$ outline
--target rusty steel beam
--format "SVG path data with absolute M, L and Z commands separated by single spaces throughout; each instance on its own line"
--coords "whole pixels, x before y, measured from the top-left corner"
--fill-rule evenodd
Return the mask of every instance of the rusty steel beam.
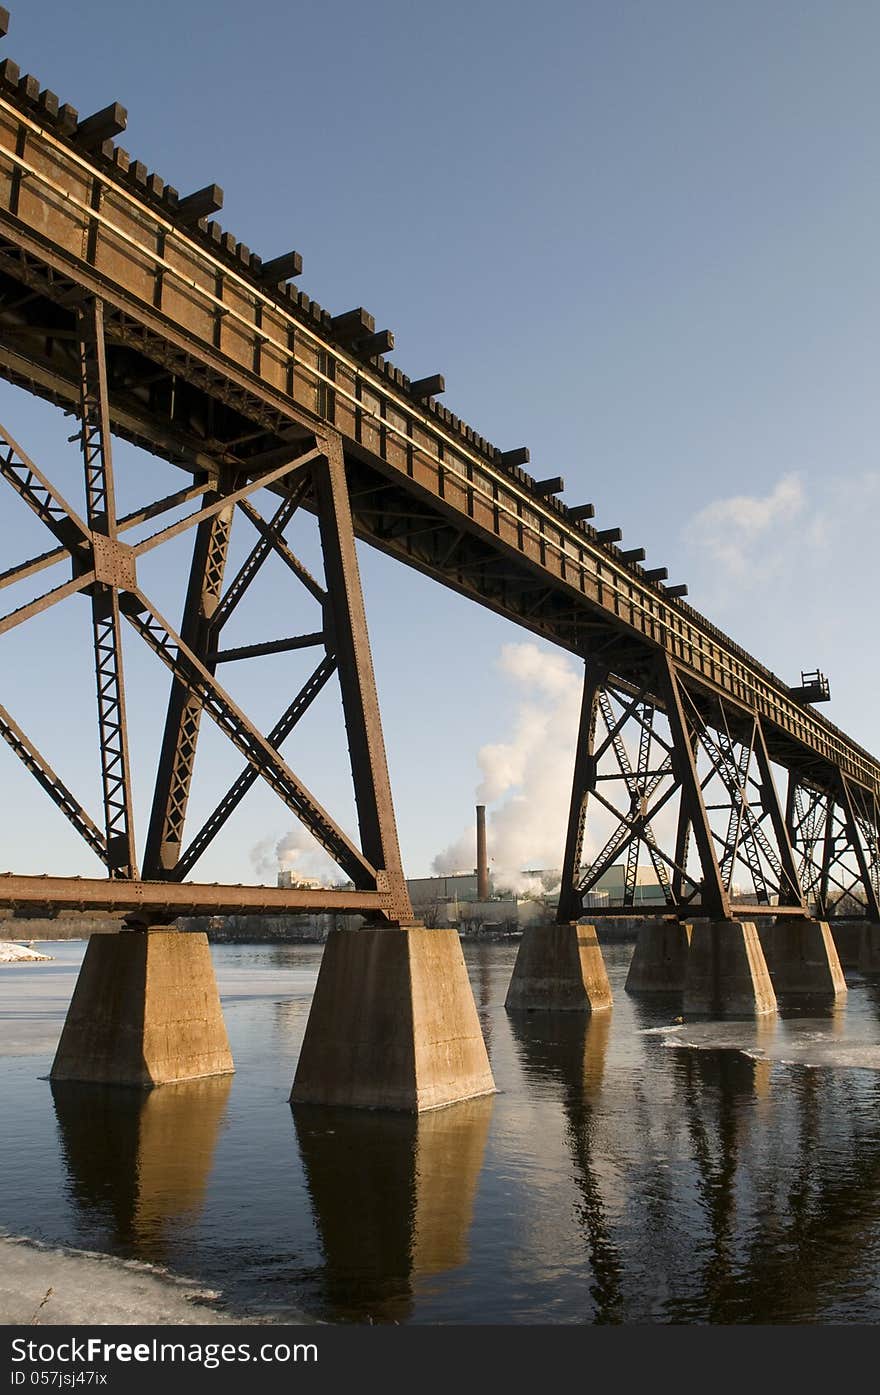
M 387 914 L 393 910 L 393 898 L 387 890 L 338 890 L 334 889 L 304 890 L 260 886 L 112 880 L 73 877 L 29 876 L 4 873 L 0 875 L 0 906 L 12 908 L 42 906 L 73 910 L 100 910 L 125 914 L 148 912 L 151 918 L 172 920 L 180 916 L 235 914 L 275 914 L 330 911 L 357 914 Z
M 181 856 L 171 874 L 176 880 L 186 876 L 234 812 L 247 792 L 259 777 L 259 771 L 253 764 L 247 764 L 222 798 Z M 279 748 L 330 678 L 336 671 L 335 656 L 325 656 L 267 736 L 267 740 L 274 749 Z
M 766 918 L 789 917 L 803 918 L 804 913 L 802 907 L 771 904 L 757 904 L 750 902 L 730 902 L 730 914 L 732 919 L 749 921 Z M 638 909 L 638 917 L 661 918 L 669 921 L 682 920 L 701 915 L 699 905 L 682 904 L 675 908 L 662 904 L 641 903 Z M 633 914 L 632 908 L 621 906 L 603 906 L 601 910 L 601 918 L 632 918 Z
M 301 254 L 295 250 L 261 263 L 259 271 L 260 279 L 267 284 L 272 283 L 276 284 L 293 279 L 302 273 L 303 265 Z
M 599 665 L 587 660 L 585 669 L 580 718 L 578 728 L 572 789 L 557 915 L 558 923 L 564 923 L 577 919 L 582 909 L 582 900 L 578 890 L 578 878 L 581 862 L 588 797 L 595 789 L 596 762 L 593 755 L 599 692 L 606 675 Z
M 625 707 L 622 718 L 615 720 L 606 688 L 599 692 L 599 708 L 606 726 L 608 741 L 613 749 L 618 768 L 615 778 L 623 780 L 631 811 L 639 810 L 638 834 L 629 841 L 624 892 L 625 904 L 634 904 L 639 843 L 645 842 L 657 877 L 667 901 L 671 901 L 671 887 L 647 812 L 647 802 L 665 777 L 671 774 L 671 753 L 668 749 L 664 764 L 649 778 L 650 743 L 657 734 L 653 727 L 654 708 L 643 691 Z M 621 733 L 630 712 L 639 725 L 639 751 L 637 772 L 633 770 Z M 590 870 L 591 885 L 598 881 L 604 868 L 594 865 Z M 640 811 L 644 800 L 645 812 Z M 631 818 L 629 827 L 635 826 Z
M 722 707 L 721 719 L 725 729 L 719 727 L 715 741 L 711 736 L 708 727 L 695 716 L 701 743 L 711 762 L 713 774 L 719 777 L 727 793 L 727 802 L 720 808 L 729 807 L 729 818 L 726 838 L 718 840 L 723 850 L 720 866 L 728 891 L 732 891 L 733 876 L 737 860 L 748 868 L 755 894 L 759 901 L 770 901 L 770 893 L 761 857 L 762 852 L 781 881 L 781 867 L 755 817 L 748 798 L 748 775 L 753 753 L 754 721 L 749 737 L 741 743 L 738 757 L 736 750 L 737 744 L 726 730 L 726 718 Z
M 42 473 L 5 429 L 0 425 L 0 474 L 12 487 L 68 552 L 78 545 L 85 546 L 90 542 L 90 529 L 79 515 Z
M 202 706 L 198 696 L 190 691 L 177 675 L 173 675 L 159 759 L 144 856 L 144 877 L 151 880 L 166 876 L 173 870 L 182 846 L 186 815 L 197 751 Z M 196 528 L 189 579 L 181 625 L 181 635 L 192 651 L 213 674 L 215 661 L 207 655 L 213 639 L 212 621 L 221 592 L 235 505 L 228 503 L 203 518 Z M 205 507 L 224 501 L 223 490 L 205 494 Z
M 676 833 L 675 849 L 673 856 L 674 867 L 672 881 L 672 895 L 676 905 L 684 905 L 695 897 L 698 888 L 694 885 L 690 893 L 686 892 L 685 886 L 690 849 L 691 827 L 686 801 L 682 799 L 679 805 Z
M 584 897 L 598 882 L 605 871 L 618 860 L 623 853 L 628 851 L 634 841 L 648 841 L 645 835 L 646 819 L 636 808 L 625 814 L 603 795 L 598 786 L 592 791 L 594 799 L 618 820 L 618 825 L 590 868 L 578 884 L 578 893 Z M 678 788 L 678 783 L 674 778 L 669 787 L 650 809 L 651 818 L 655 817 L 674 796 Z M 675 872 L 676 865 L 672 857 L 655 842 L 649 845 L 653 854 Z M 663 778 L 673 774 L 671 770 L 663 770 L 658 773 L 651 794 L 655 793 L 657 786 Z M 668 905 L 672 905 L 671 891 L 667 891 Z M 669 886 L 668 875 L 663 890 Z
M 125 531 L 187 502 L 205 491 L 205 479 L 200 477 L 197 482 L 117 519 L 117 534 Z M 19 564 L 0 574 L 0 589 L 25 579 L 70 556 L 68 547 L 58 547 Z
M 208 657 L 211 664 L 239 661 L 258 657 L 292 651 L 324 644 L 326 640 L 325 632 L 312 632 L 303 635 L 256 643 L 224 650 L 212 651 Z
M 851 787 L 845 776 L 841 776 L 839 796 L 849 840 L 857 862 L 863 892 L 864 890 L 868 918 L 874 921 L 880 921 L 880 896 L 872 874 L 872 869 L 861 838 Z
M 880 801 L 869 792 L 850 786 L 855 808 L 855 817 L 863 836 L 867 860 L 868 880 L 873 887 L 878 900 L 880 900 Z
M 765 859 L 776 879 L 774 890 L 782 895 L 788 891 L 780 858 L 767 837 L 749 801 L 748 786 L 756 736 L 756 721 L 752 717 L 740 743 L 739 756 L 736 751 L 737 742 L 731 734 L 724 703 L 717 703 L 720 720 L 716 718 L 717 739 L 712 737 L 709 725 L 685 691 L 692 729 L 711 763 L 710 771 L 701 784 L 703 791 L 714 776 L 721 780 L 727 795 L 724 805 L 707 807 L 728 809 L 728 827 L 726 836 L 717 838 L 723 850 L 720 866 L 722 878 L 730 892 L 737 859 L 747 867 L 752 878 L 756 896 L 770 900 L 767 878 L 761 858 Z
M 327 592 L 304 566 L 287 545 L 278 528 L 265 520 L 249 501 L 243 500 L 239 505 L 240 509 L 276 554 L 321 604 L 326 600 Z
M 336 655 L 362 847 L 368 860 L 387 874 L 395 900 L 397 918 L 404 920 L 413 916 L 401 860 L 364 607 L 341 440 L 331 438 L 325 442 L 325 454 L 313 468 L 313 482 L 327 587 L 325 618 L 329 646 Z
M 84 149 L 92 149 L 102 146 L 105 141 L 125 131 L 127 123 L 127 111 L 119 102 L 113 102 L 105 108 L 78 122 L 75 129 L 75 138 Z
M 726 836 L 722 843 L 723 851 L 719 865 L 722 879 L 730 891 L 743 833 L 744 817 L 744 800 L 736 795 L 741 793 L 751 757 L 751 746 L 743 742 L 738 757 L 732 752 L 725 752 L 724 768 L 726 773 L 733 772 L 733 787 L 728 782 L 728 791 L 731 795 Z M 720 755 L 713 762 L 713 773 L 720 774 Z M 746 830 L 747 838 L 750 830 Z
M 272 551 L 271 544 L 266 536 L 261 535 L 220 599 L 214 612 L 212 627 L 215 636 L 223 628 Z M 280 537 L 298 507 L 302 492 L 309 482 L 304 478 L 287 497 L 282 500 L 267 527 Z
M 852 785 L 841 782 L 835 791 L 817 788 L 791 777 L 789 781 L 786 822 L 790 839 L 800 854 L 799 876 L 806 900 L 823 920 L 852 914 L 878 920 L 876 908 L 880 902 L 880 883 L 870 839 L 863 840 L 858 807 L 864 793 Z M 845 906 L 846 897 L 864 909 Z
M 665 654 L 658 663 L 657 683 L 663 699 L 672 734 L 674 750 L 673 765 L 699 856 L 702 873 L 700 904 L 706 914 L 714 918 L 729 919 L 731 914 L 730 897 L 722 879 L 696 765 L 693 743 L 694 732 L 685 714 L 678 672 L 671 660 Z
M 836 907 L 841 900 L 849 895 L 858 900 L 855 894 L 863 879 L 863 868 L 859 866 L 856 857 L 856 849 L 841 791 L 836 796 L 830 795 L 824 797 L 825 817 L 820 879 L 820 902 L 823 916 L 827 918 L 834 914 Z M 855 868 L 847 863 L 847 857 L 852 857 L 856 864 Z
M 784 898 L 785 903 L 795 905 L 806 911 L 808 907 L 801 883 L 785 817 L 780 801 L 772 770 L 762 723 L 759 717 L 755 725 L 755 751 L 761 778 L 762 801 L 769 814 L 772 824 L 785 880 L 788 884 L 787 888 L 780 887 L 780 898 Z
M 653 721 L 656 710 L 650 702 L 642 702 L 639 709 L 640 730 L 637 771 L 632 773 L 625 746 L 623 750 L 624 761 L 620 765 L 626 779 L 627 789 L 633 804 L 638 798 L 647 802 L 652 785 L 671 773 L 671 753 L 667 753 L 664 764 L 657 772 L 651 773 L 650 764 L 652 742 L 656 734 L 653 729 Z M 647 848 L 659 883 L 663 889 L 667 902 L 672 900 L 671 886 L 665 865 L 659 853 L 655 834 L 646 812 L 641 837 Z M 626 879 L 626 891 L 627 897 L 634 905 L 638 870 L 638 845 L 633 841 L 628 851 Z
M 174 210 L 176 218 L 183 223 L 195 224 L 201 219 L 221 210 L 223 206 L 223 191 L 217 184 L 211 184 L 179 199 Z
M 192 472 L 197 478 L 202 473 L 211 477 L 219 463 L 232 463 L 225 448 L 209 456 L 202 439 L 188 431 L 179 421 L 168 420 L 150 404 L 135 397 L 124 388 L 118 388 L 111 403 L 113 429 L 118 436 L 182 469 Z M 38 361 L 32 346 L 29 358 L 4 341 L 9 327 L 4 324 L 0 344 L 0 373 L 14 384 L 48 401 L 67 412 L 75 409 L 78 391 L 77 384 L 67 363 L 63 372 L 58 361 Z M 62 280 L 46 270 L 45 288 L 54 287 L 61 293 Z M 0 271 L 11 245 L 0 236 Z M 31 280 L 36 273 L 30 264 L 22 263 L 18 272 Z M 78 290 L 74 283 L 68 283 L 66 294 L 72 300 Z M 203 484 L 195 489 L 195 493 L 203 493 Z
M 191 501 L 206 491 L 209 485 L 209 478 L 206 473 L 198 473 L 191 484 L 158 499 L 117 519 L 117 532 L 126 531 L 142 523 Z
M 267 741 L 257 730 L 164 617 L 155 608 L 140 590 L 126 596 L 123 611 L 129 623 L 187 690 L 198 698 L 204 710 L 266 781 L 359 888 L 376 888 L 379 872 L 335 823 Z
M 261 487 L 268 487 L 304 467 L 316 458 L 318 450 L 310 450 L 299 456 L 287 457 L 284 462 L 262 473 L 245 485 L 219 494 L 209 503 L 177 522 L 134 544 L 132 550 L 135 556 L 140 556 L 194 526 L 210 518 L 219 511 L 243 502 Z
M 0 589 L 19 582 L 45 569 L 70 556 L 67 548 L 59 547 L 31 558 L 8 569 L 0 574 Z
M 423 400 L 433 396 L 443 394 L 445 390 L 445 380 L 442 374 L 434 374 L 421 379 L 413 381 L 409 384 L 409 392 L 416 399 Z
M 832 869 L 837 859 L 835 852 L 834 821 L 835 813 L 838 806 L 835 797 L 829 793 L 825 805 L 825 823 L 819 884 L 819 907 L 823 917 L 828 914 L 830 886 L 832 879 Z
M 95 582 L 96 575 L 94 570 L 84 572 L 70 581 L 62 584 L 43 594 L 31 602 L 26 603 L 0 618 L 0 635 L 7 632 L 28 620 L 46 611 L 61 600 L 84 590 Z
M 104 835 L 80 803 L 5 708 L 0 705 L 0 734 L 24 765 L 102 862 L 108 863 L 107 843 Z
M 127 576 L 128 559 L 122 544 L 118 544 L 112 459 L 102 304 L 93 299 L 76 308 L 79 345 L 81 438 L 86 490 L 87 514 L 97 581 L 91 591 L 93 647 L 95 666 L 102 784 L 108 863 L 111 877 L 137 879 L 124 679 L 117 584 Z

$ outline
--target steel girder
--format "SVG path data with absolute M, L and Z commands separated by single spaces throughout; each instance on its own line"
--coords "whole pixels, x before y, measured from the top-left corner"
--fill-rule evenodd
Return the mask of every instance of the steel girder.
M 861 917 L 880 922 L 880 808 L 872 794 L 841 776 L 834 788 L 820 788 L 792 775 L 789 779 L 786 809 L 786 821 L 791 843 L 798 858 L 799 872 L 807 900 L 817 915 L 824 919 L 836 917 Z
M 619 913 L 645 912 L 729 918 L 733 914 L 807 914 L 809 897 L 792 845 L 791 824 L 781 805 L 761 720 L 725 703 L 717 694 L 694 693 L 668 657 L 659 656 L 637 684 L 619 680 L 595 659 L 587 659 L 558 917 L 561 922 L 586 914 L 591 906 Z M 874 827 L 868 807 L 851 793 L 851 826 L 861 828 L 865 871 L 876 882 L 878 874 L 866 830 Z M 655 881 L 653 906 L 638 900 L 637 875 L 640 853 L 652 862 Z M 614 866 L 620 868 L 611 890 L 596 894 Z M 605 831 L 600 843 L 588 838 L 591 822 Z M 596 850 L 584 857 L 589 841 Z
M 117 520 L 110 438 L 102 305 L 89 299 L 77 306 L 81 436 L 85 473 L 85 509 L 82 517 L 9 435 L 0 429 L 0 474 L 52 535 L 58 545 L 1 573 L 0 587 L 25 581 L 67 557 L 72 579 L 0 617 L 0 633 L 18 627 L 70 595 L 86 593 L 92 608 L 98 699 L 98 743 L 105 815 L 103 831 L 9 712 L 0 707 L 0 735 L 122 887 L 104 902 L 127 908 L 135 920 L 163 918 L 162 905 L 218 909 L 218 888 L 189 887 L 185 895 L 151 889 L 153 882 L 183 880 L 257 780 L 264 779 L 349 877 L 359 906 L 389 921 L 411 918 L 398 844 L 358 569 L 342 445 L 331 437 L 312 435 L 264 457 L 264 469 L 249 469 L 247 478 L 229 467 L 214 467 L 189 486 Z M 144 879 L 139 878 L 134 848 L 131 783 L 120 635 L 123 618 L 169 669 L 171 686 L 144 856 Z M 360 833 L 360 847 L 336 823 L 284 761 L 279 749 L 334 673 L 339 677 Z M 321 625 L 309 634 L 220 650 L 220 633 L 269 556 L 275 556 L 321 608 Z M 320 645 L 324 655 L 266 736 L 215 679 L 218 663 L 308 646 Z M 186 846 L 185 823 L 203 713 L 207 713 L 245 758 L 246 766 Z M 190 530 L 194 542 L 179 634 L 150 600 L 136 576 L 139 557 Z M 0 881 L 0 903 L 8 892 L 8 904 L 77 904 L 77 879 L 14 878 Z M 304 502 L 317 519 L 325 570 L 324 585 L 300 562 L 284 537 L 284 529 Z M 227 587 L 223 581 L 234 514 L 238 513 L 256 530 L 257 540 Z M 118 535 L 186 505 L 201 493 L 199 508 L 128 545 Z M 231 911 L 260 900 L 260 888 L 224 888 L 225 908 Z M 271 519 L 263 518 L 251 496 L 267 485 L 283 495 Z M 339 907 L 341 893 L 327 890 L 326 905 Z M 306 898 L 312 908 L 322 902 L 319 892 Z M 293 906 L 304 898 L 295 890 L 287 900 Z M 272 897 L 273 906 L 282 911 L 284 898 Z M 100 893 L 89 891 L 92 905 L 101 902 Z

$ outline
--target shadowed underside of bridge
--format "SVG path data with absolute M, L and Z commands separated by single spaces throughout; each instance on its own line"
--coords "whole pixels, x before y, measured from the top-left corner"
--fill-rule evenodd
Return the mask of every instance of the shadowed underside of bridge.
M 623 909 L 633 908 L 640 849 L 653 861 L 667 916 L 847 913 L 880 920 L 880 763 L 680 599 L 680 594 L 591 524 L 592 506 L 568 509 L 557 497 L 563 482 L 528 475 L 526 449 L 500 451 L 441 405 L 442 377 L 412 382 L 385 357 L 394 340 L 362 308 L 332 316 L 293 284 L 302 264 L 295 252 L 264 262 L 209 218 L 223 202 L 216 185 L 183 197 L 114 142 L 126 120 L 118 103 L 84 120 L 9 60 L 0 65 L 0 374 L 79 419 L 86 502 L 72 505 L 6 429 L 0 433 L 0 475 L 48 531 L 40 555 L 4 561 L 0 589 L 15 585 L 18 605 L 0 618 L 0 636 L 58 604 L 91 607 L 103 813 L 93 819 L 10 712 L 0 708 L 0 732 L 106 868 L 106 878 L 0 876 L 0 905 L 116 909 L 138 925 L 166 925 L 183 912 L 359 910 L 378 926 L 412 921 L 399 852 L 354 543 L 359 538 L 584 659 L 585 683 L 559 913 L 560 923 L 581 917 L 604 870 L 625 861 Z M 351 887 L 334 892 L 198 885 L 191 877 L 202 855 L 256 780 L 265 780 L 340 867 Z M 361 836 L 354 842 L 286 763 L 280 748 L 316 696 L 330 680 L 339 683 Z M 135 836 L 120 633 L 130 626 L 168 670 L 171 690 L 143 850 Z M 280 561 L 317 604 L 314 631 L 225 649 L 221 630 L 269 556 Z M 265 732 L 238 707 L 222 684 L 222 665 L 304 647 L 316 650 L 315 669 L 300 691 L 281 696 L 277 723 Z M 199 734 L 204 718 L 218 726 L 242 757 L 241 773 L 200 830 L 185 826 Z M 157 499 L 146 461 L 140 466 L 144 505 L 123 517 L 116 511 L 111 437 L 123 438 L 181 468 L 180 490 Z M 185 532 L 192 538 L 191 564 L 180 585 L 180 615 L 165 619 L 141 583 L 139 559 Z M 315 517 L 325 573 L 315 578 L 292 551 L 284 531 L 299 511 Z M 233 577 L 225 572 L 233 519 L 248 520 L 253 547 Z M 584 865 L 587 807 L 605 819 L 605 845 Z

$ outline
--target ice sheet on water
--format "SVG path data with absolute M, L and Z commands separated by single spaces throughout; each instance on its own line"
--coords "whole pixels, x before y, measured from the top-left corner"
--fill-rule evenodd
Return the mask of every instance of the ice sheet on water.
M 0 942 L 0 964 L 33 963 L 50 961 L 53 956 L 42 953 L 33 949 L 29 946 L 14 942 Z
M 0 1232 L 0 1324 L 217 1324 L 237 1321 L 215 1306 L 220 1294 L 156 1266 L 89 1252 L 57 1247 Z
M 864 1031 L 853 1033 L 844 1032 L 843 1017 L 782 1019 L 772 1015 L 751 1020 L 719 1022 L 703 1021 L 682 1022 L 646 1029 L 644 1035 L 660 1035 L 664 1047 L 675 1049 L 735 1051 L 754 1059 L 791 1065 L 880 1071 L 880 1040 L 868 1038 Z

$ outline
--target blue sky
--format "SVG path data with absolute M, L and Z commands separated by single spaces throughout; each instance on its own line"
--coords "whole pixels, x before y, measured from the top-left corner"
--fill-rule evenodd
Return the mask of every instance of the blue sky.
M 626 541 L 690 586 L 690 601 L 787 681 L 819 665 L 831 679 L 830 717 L 870 749 L 879 749 L 875 695 L 880 677 L 874 614 L 880 510 L 880 409 L 876 387 L 880 310 L 877 75 L 880 11 L 872 2 L 598 3 L 297 4 L 184 0 L 141 7 L 96 0 L 15 3 L 4 51 L 85 114 L 117 98 L 130 111 L 124 146 L 184 193 L 215 180 L 226 190 L 222 224 L 267 258 L 296 246 L 306 263 L 300 284 L 335 313 L 363 303 L 398 339 L 393 359 L 412 377 L 444 373 L 447 405 L 503 448 L 527 443 L 537 475 L 563 474 L 567 502 L 595 501 L 599 526 L 622 525 Z M 517 799 L 527 833 L 516 853 L 533 864 L 551 859 L 567 808 L 573 716 L 564 655 L 541 678 L 527 635 L 365 548 L 362 569 L 405 867 L 416 876 L 470 828 L 477 789 L 490 790 L 490 826 Z M 5 636 L 4 700 L 96 815 L 99 807 L 85 604 L 74 599 L 36 629 Z M 6 782 L 2 868 L 96 874 L 98 866 L 3 750 L 0 763 Z M 256 792 L 202 868 L 206 880 L 274 880 L 275 845 L 292 826 L 285 810 Z M 351 824 L 345 746 L 330 698 L 288 749 L 290 761 L 334 814 Z M 0 420 L 37 460 L 75 488 L 78 466 L 68 420 L 0 383 Z M 138 741 L 138 823 L 143 832 L 164 676 L 130 645 L 127 652 L 132 722 Z M 274 721 L 300 671 L 295 656 L 234 680 L 256 716 Z M 131 506 L 175 477 L 161 463 L 119 447 L 120 488 Z M 11 494 L 0 512 L 4 566 L 44 545 Z M 259 638 L 293 631 L 282 575 L 271 573 L 260 596 Z M 211 734 L 194 819 L 239 769 Z M 530 758 L 510 763 L 511 784 L 488 781 L 480 750 L 526 741 Z M 180 607 L 165 567 L 154 569 L 156 597 L 175 621 Z M 528 770 L 553 771 L 534 792 Z

